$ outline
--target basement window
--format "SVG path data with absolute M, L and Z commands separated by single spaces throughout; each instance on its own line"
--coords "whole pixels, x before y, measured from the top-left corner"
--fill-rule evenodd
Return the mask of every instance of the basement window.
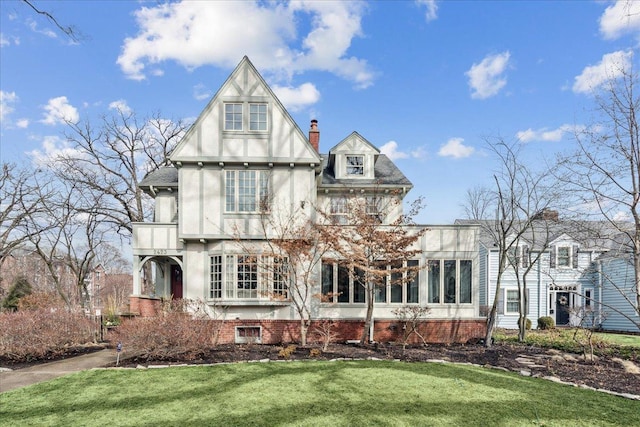
M 235 331 L 235 344 L 244 344 L 261 343 L 261 326 L 236 326 Z

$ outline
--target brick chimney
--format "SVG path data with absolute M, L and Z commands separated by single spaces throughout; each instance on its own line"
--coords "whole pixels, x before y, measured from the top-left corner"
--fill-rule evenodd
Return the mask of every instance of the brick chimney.
M 309 141 L 316 151 L 317 152 L 319 152 L 319 145 L 320 133 L 317 127 L 318 120 L 314 119 L 312 120 L 311 121 L 311 126 L 309 132 Z

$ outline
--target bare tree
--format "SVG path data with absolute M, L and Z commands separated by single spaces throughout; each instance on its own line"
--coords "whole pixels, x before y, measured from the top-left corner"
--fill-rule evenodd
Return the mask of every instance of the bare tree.
M 498 159 L 499 169 L 493 174 L 494 188 L 479 187 L 468 191 L 465 207 L 467 218 L 478 221 L 484 234 L 490 237 L 493 247 L 497 248 L 498 264 L 494 298 L 488 315 L 485 342 L 486 347 L 492 346 L 492 336 L 497 323 L 498 306 L 505 272 L 509 266 L 516 267 L 520 266 L 520 260 L 516 255 L 519 247 L 523 243 L 540 245 L 540 239 L 536 238 L 537 242 L 526 241 L 527 234 L 531 240 L 537 214 L 545 210 L 549 205 L 551 198 L 548 192 L 549 186 L 544 184 L 544 174 L 535 175 L 521 162 L 518 143 L 508 143 L 498 138 L 487 141 L 489 148 Z M 523 339 L 526 322 L 526 276 L 530 271 L 533 260 L 527 255 L 528 264 L 522 272 L 517 270 L 520 320 L 520 333 Z
M 15 164 L 8 164 L 4 163 L 0 172 L 0 271 L 5 260 L 14 250 L 22 245 L 42 230 L 28 230 L 26 226 L 28 218 L 32 215 L 43 210 L 43 203 L 52 196 L 52 192 L 46 192 L 43 188 L 39 188 L 42 183 L 38 182 L 34 177 L 33 172 L 18 168 Z M 0 286 L 3 280 L 0 275 Z
M 414 202 L 410 211 L 405 215 L 401 215 L 389 224 L 383 225 L 386 215 L 395 209 L 395 205 L 403 202 L 398 195 L 384 196 L 377 192 L 367 200 L 359 196 L 352 196 L 347 199 L 348 209 L 340 223 L 335 222 L 329 212 L 320 212 L 325 224 L 320 227 L 338 260 L 346 266 L 354 286 L 362 287 L 364 291 L 364 301 L 367 307 L 360 344 L 368 343 L 371 333 L 375 291 L 386 284 L 387 277 L 391 277 L 395 279 L 391 286 L 403 286 L 412 280 L 420 267 L 407 262 L 422 252 L 415 244 L 428 229 L 424 227 L 412 227 L 414 218 L 424 205 L 421 198 Z
M 48 185 L 40 186 L 37 190 L 45 194 L 52 193 L 55 185 L 55 194 L 47 199 L 42 205 L 42 209 L 30 216 L 26 227 L 30 243 L 45 265 L 56 290 L 69 308 L 78 305 L 85 307 L 89 294 L 86 281 L 90 270 L 93 266 L 97 247 L 104 242 L 106 230 L 102 226 L 102 217 L 93 208 L 101 203 L 100 198 L 91 198 L 92 194 L 82 193 L 73 183 L 54 181 L 50 181 Z
M 632 296 L 626 292 L 619 292 L 631 306 L 640 314 L 640 131 L 637 115 L 640 105 L 640 99 L 634 90 L 639 76 L 633 69 L 624 69 L 620 66 L 610 78 L 605 85 L 594 89 L 596 104 L 596 118 L 591 125 L 576 132 L 577 148 L 575 152 L 559 157 L 560 171 L 557 175 L 566 186 L 568 195 L 572 195 L 576 214 L 585 217 L 593 217 L 603 219 L 622 235 L 626 237 L 620 246 L 613 239 L 618 237 L 609 235 L 610 239 L 624 251 L 631 252 L 634 271 L 634 290 Z
M 49 165 L 59 179 L 74 187 L 79 192 L 88 195 L 101 203 L 86 207 L 85 215 L 94 215 L 123 238 L 131 239 L 133 223 L 149 220 L 153 212 L 151 200 L 137 185 L 146 174 L 168 164 L 170 153 L 182 137 L 187 127 L 182 121 L 174 121 L 162 118 L 158 113 L 147 119 L 139 120 L 134 112 L 119 108 L 116 113 L 102 118 L 100 125 L 96 126 L 89 122 L 79 123 L 68 123 L 67 139 L 73 144 L 72 149 L 58 155 L 50 161 Z M 145 291 L 151 292 L 150 274 L 148 270 L 145 275 Z

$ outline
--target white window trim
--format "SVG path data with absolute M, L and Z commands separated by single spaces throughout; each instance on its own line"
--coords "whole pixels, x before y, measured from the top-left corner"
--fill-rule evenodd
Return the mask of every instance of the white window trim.
M 274 257 L 251 254 L 239 253 L 229 253 L 225 254 L 217 253 L 209 253 L 209 271 L 210 269 L 208 300 L 215 301 L 240 302 L 244 301 L 253 302 L 271 302 L 275 301 L 286 302 L 290 302 L 291 292 L 289 283 L 286 283 L 289 277 L 284 277 L 283 281 L 279 282 L 278 289 L 274 289 Z M 255 257 L 256 273 L 256 297 L 238 297 L 238 257 Z M 219 271 L 214 270 L 214 259 L 220 257 Z M 287 294 L 278 298 L 275 297 L 276 292 L 282 290 Z M 292 268 L 286 257 L 281 258 L 286 260 L 286 268 Z M 211 296 L 215 292 L 219 292 L 220 297 Z
M 262 343 L 262 326 L 258 325 L 252 326 L 251 324 L 246 326 L 235 326 L 235 344 L 256 343 Z M 243 330 L 250 330 L 248 329 L 254 330 L 258 330 L 258 336 L 253 341 L 248 337 L 244 336 L 240 336 L 240 331 Z
M 249 103 L 248 128 L 249 132 L 269 132 L 269 110 L 268 103 L 264 102 L 253 102 Z M 251 117 L 251 106 L 264 106 L 266 110 L 265 113 L 265 119 L 264 123 L 265 125 L 265 129 L 251 129 L 252 120 Z M 261 122 L 255 122 L 258 123 L 263 123 Z
M 245 123 L 244 125 L 245 117 L 244 106 L 242 102 L 223 102 L 223 130 L 226 132 L 242 132 L 244 129 Z M 228 105 L 239 105 L 241 110 L 240 113 L 241 114 L 240 121 L 241 129 L 228 129 L 227 126 L 226 106 Z
M 352 178 L 364 178 L 366 175 L 366 169 L 365 171 L 366 163 L 366 156 L 362 154 L 346 154 L 344 158 L 345 164 L 345 176 Z M 349 158 L 358 158 L 362 159 L 362 165 L 349 165 Z M 348 168 L 361 168 L 362 173 L 350 173 Z
M 572 245 L 566 245 L 562 244 L 564 245 L 557 245 L 555 253 L 556 257 L 556 268 L 565 269 L 572 269 L 573 267 L 573 249 Z M 566 265 L 560 265 L 560 261 L 559 263 L 560 257 L 560 249 L 565 249 L 565 247 L 568 251 L 568 264 Z
M 518 289 L 514 289 L 506 288 L 504 290 L 504 309 L 503 311 L 505 315 L 519 315 L 519 310 L 517 309 L 514 311 L 508 311 L 509 303 L 511 300 L 512 304 L 515 301 L 519 306 L 518 295 Z M 515 292 L 515 300 L 512 300 L 508 299 L 509 292 Z

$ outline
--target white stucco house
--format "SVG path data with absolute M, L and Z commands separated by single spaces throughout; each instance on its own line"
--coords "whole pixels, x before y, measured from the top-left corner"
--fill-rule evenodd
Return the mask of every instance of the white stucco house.
M 276 277 L 259 274 L 255 258 L 246 255 L 247 241 L 256 247 L 270 237 L 261 226 L 264 203 L 269 202 L 269 215 L 293 215 L 317 221 L 315 207 L 321 206 L 337 218 L 348 208 L 343 199 L 356 193 L 364 205 L 374 192 L 402 200 L 412 187 L 411 183 L 392 161 L 360 134 L 353 132 L 340 141 L 323 141 L 330 149 L 322 155 L 320 151 L 320 133 L 317 121 L 312 121 L 308 134 L 302 131 L 246 56 L 222 85 L 170 156 L 171 165 L 149 174 L 139 184 L 155 201 L 154 221 L 133 224 L 134 292 L 132 296 L 132 311 L 142 311 L 146 302 L 159 297 L 196 299 L 217 307 L 224 306 L 226 318 L 231 319 L 236 330 L 247 325 L 257 328 L 263 342 L 281 340 L 286 325 L 297 320 L 288 286 Z M 376 294 L 374 313 L 376 339 L 384 339 L 394 318 L 392 310 L 403 305 L 429 305 L 430 336 L 436 341 L 464 341 L 484 334 L 484 319 L 479 317 L 481 275 L 478 252 L 479 226 L 469 225 L 430 225 L 419 241 L 420 255 L 410 262 L 423 268 L 410 284 L 397 289 L 391 286 Z M 313 320 L 329 319 L 344 323 L 343 338 L 352 339 L 366 310 L 364 294 L 352 281 L 339 260 L 326 259 L 317 268 L 317 294 L 334 294 L 329 300 L 312 299 Z M 155 265 L 155 295 L 143 295 L 140 274 L 147 262 Z M 386 211 L 380 217 L 382 227 L 402 214 L 402 202 L 396 208 Z

